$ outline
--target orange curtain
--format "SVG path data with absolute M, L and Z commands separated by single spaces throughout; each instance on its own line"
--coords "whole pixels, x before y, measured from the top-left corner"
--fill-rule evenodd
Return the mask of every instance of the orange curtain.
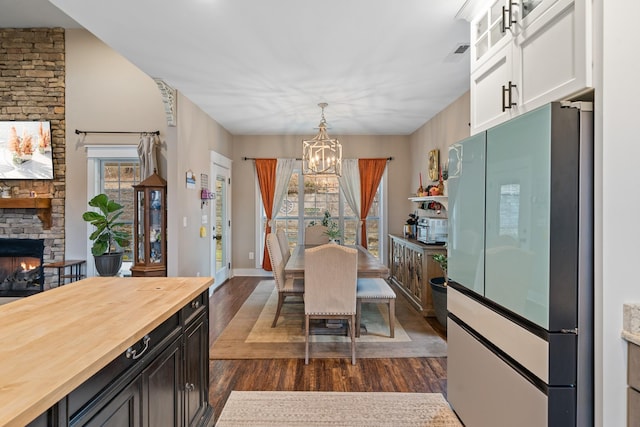
M 367 247 L 366 218 L 377 191 L 378 187 L 387 163 L 386 157 L 381 159 L 359 159 L 358 162 L 360 176 L 361 204 L 361 208 L 360 217 L 362 222 L 361 231 L 361 245 L 366 249 Z
M 265 229 L 265 236 L 264 240 L 266 243 L 266 237 L 271 231 L 271 227 L 270 225 L 275 191 L 277 159 L 256 159 L 255 162 L 262 200 L 265 210 L 267 218 L 267 223 Z M 266 244 L 263 250 L 263 261 L 262 266 L 265 271 L 272 271 L 272 267 Z

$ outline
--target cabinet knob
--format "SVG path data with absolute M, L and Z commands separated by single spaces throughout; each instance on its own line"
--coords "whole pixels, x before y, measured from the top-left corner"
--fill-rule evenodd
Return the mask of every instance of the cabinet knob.
M 195 385 L 191 383 L 186 383 L 185 386 L 185 390 L 189 392 L 195 390 Z
M 195 300 L 191 302 L 191 308 L 196 309 L 200 307 L 200 302 L 199 300 Z

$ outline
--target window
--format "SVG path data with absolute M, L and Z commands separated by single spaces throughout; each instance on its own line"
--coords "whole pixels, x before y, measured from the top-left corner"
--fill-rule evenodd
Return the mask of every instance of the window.
M 106 193 L 109 198 L 122 205 L 124 208 L 122 215 L 118 218 L 120 222 L 126 224 L 125 228 L 133 237 L 134 233 L 133 227 L 135 207 L 134 202 L 134 193 L 133 186 L 140 182 L 140 167 L 138 159 L 111 159 L 107 160 L 100 160 L 100 192 Z M 133 241 L 124 249 L 123 261 L 132 261 L 133 257 L 132 253 Z
M 348 245 L 356 244 L 356 234 L 359 226 L 357 216 L 346 202 L 340 190 L 337 177 L 329 175 L 303 175 L 298 167 L 293 173 L 290 180 L 288 191 L 277 215 L 274 219 L 272 229 L 283 229 L 287 233 L 291 248 L 304 239 L 304 228 L 312 223 L 321 223 L 326 211 L 330 212 L 331 220 L 338 224 L 342 234 L 340 241 Z M 387 177 L 385 173 L 367 218 L 367 242 L 369 251 L 382 260 L 382 251 L 381 226 L 382 210 L 381 195 L 384 181 Z M 267 219 L 262 208 L 264 223 Z
M 124 212 L 118 219 L 126 224 L 133 237 L 134 208 L 134 198 L 132 186 L 140 182 L 140 170 L 139 159 L 136 146 L 129 145 L 125 146 L 114 145 L 104 146 L 89 146 L 87 148 L 88 163 L 87 168 L 87 201 L 98 194 L 105 193 L 112 199 L 124 206 Z M 124 248 L 123 267 L 120 273 L 127 275 L 133 259 L 132 251 L 133 243 L 133 238 L 128 248 Z M 87 276 L 96 275 L 93 263 L 87 263 Z M 87 259 L 91 258 L 91 243 L 87 238 Z M 87 230 L 89 234 L 92 226 L 87 223 Z

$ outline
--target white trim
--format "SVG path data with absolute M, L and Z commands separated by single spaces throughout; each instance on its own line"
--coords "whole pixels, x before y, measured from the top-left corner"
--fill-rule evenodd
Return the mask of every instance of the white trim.
M 214 185 L 216 178 L 216 167 L 227 170 L 229 180 L 231 180 L 232 170 L 232 160 L 216 152 L 210 151 L 210 185 Z M 227 242 L 224 246 L 225 253 L 224 258 L 230 266 L 232 262 L 232 241 L 231 234 L 232 232 L 230 227 L 225 227 L 225 233 L 223 236 L 223 242 Z M 226 212 L 225 216 L 228 221 L 231 221 L 232 215 L 232 186 L 230 182 L 226 183 L 225 202 Z M 216 242 L 210 238 L 210 259 L 212 275 L 216 276 L 215 266 L 216 246 Z M 215 282 L 209 291 L 211 294 L 215 288 L 231 277 L 232 272 L 230 267 L 225 267 L 227 271 L 227 277 L 219 281 L 217 276 Z M 208 214 L 212 225 L 215 221 L 214 203 L 211 203 Z

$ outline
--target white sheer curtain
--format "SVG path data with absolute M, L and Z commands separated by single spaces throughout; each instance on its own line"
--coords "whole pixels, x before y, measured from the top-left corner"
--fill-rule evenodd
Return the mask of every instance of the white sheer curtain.
M 294 159 L 285 159 L 277 158 L 276 175 L 276 180 L 273 205 L 271 218 L 276 218 L 278 212 L 281 206 L 283 200 L 287 192 L 289 182 L 294 169 L 296 160 Z M 271 231 L 275 234 L 275 229 Z
M 360 178 L 358 160 L 356 159 L 342 159 L 342 175 L 338 177 L 339 185 L 347 203 L 358 218 L 358 225 L 356 235 L 356 244 L 361 244 L 361 218 L 359 217 L 360 213 Z

